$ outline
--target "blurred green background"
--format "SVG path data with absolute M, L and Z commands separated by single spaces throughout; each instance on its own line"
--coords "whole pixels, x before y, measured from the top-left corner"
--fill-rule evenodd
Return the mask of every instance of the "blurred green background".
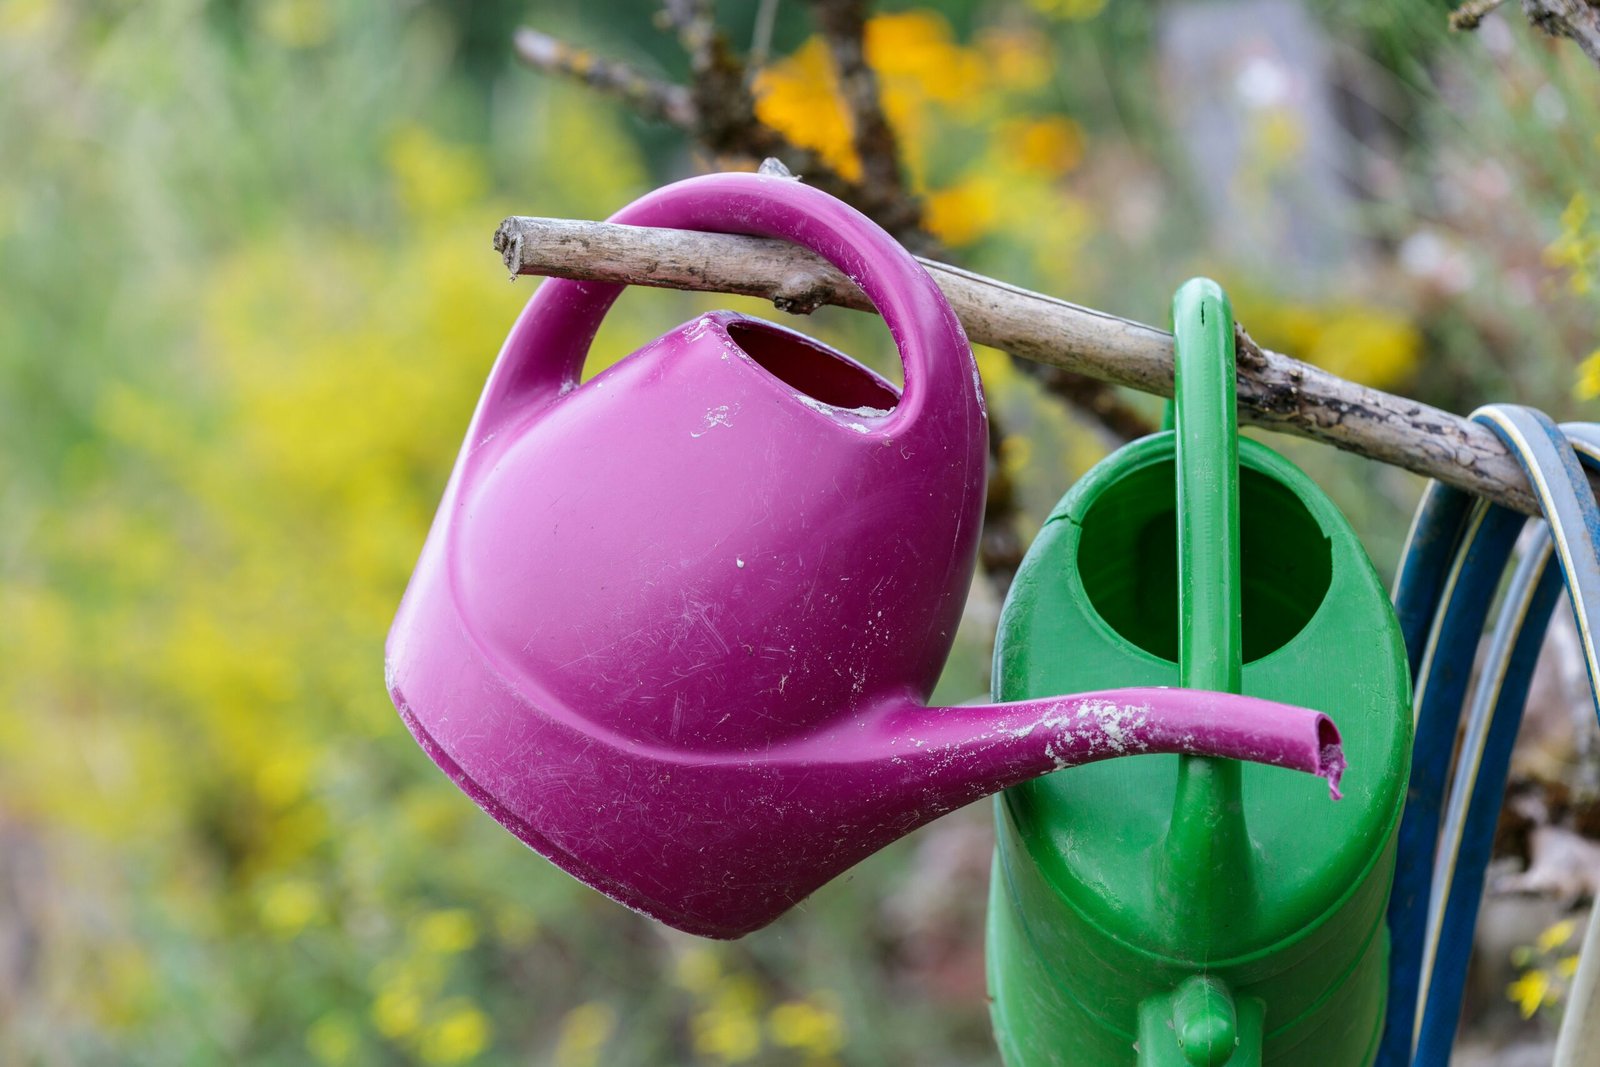
M 397 721 L 383 688 L 382 643 L 490 360 L 533 282 L 509 283 L 488 241 L 506 213 L 598 218 L 659 183 L 714 166 L 673 130 L 634 118 L 622 104 L 518 66 L 510 35 L 526 23 L 665 77 L 684 77 L 687 63 L 648 3 L 247 0 L 0 0 L 0 974 L 0 1062 L 28 1064 L 992 1064 L 980 959 L 989 812 L 980 804 L 882 853 L 766 931 L 731 945 L 674 936 L 570 881 L 483 816 L 431 766 Z M 1107 4 L 1102 0 L 882 3 L 867 44 L 931 225 L 965 265 L 1119 314 L 1160 322 L 1172 287 L 1201 270 L 1223 279 L 1256 339 L 1363 381 L 1461 411 L 1495 398 L 1578 417 L 1600 392 L 1596 281 L 1600 273 L 1600 71 L 1510 16 L 1453 36 L 1435 0 L 1286 3 L 1313 32 L 1318 74 L 1308 110 L 1295 61 L 1248 53 L 1220 71 L 1173 53 L 1174 20 L 1216 5 Z M 1030 534 L 1059 494 L 1112 444 L 993 352 L 979 354 Z M 771 60 L 759 83 L 764 118 L 850 168 L 847 128 L 804 3 L 780 3 Z M 1294 441 L 1273 440 L 1326 484 L 1389 572 L 1421 484 L 1413 477 Z M 639 290 L 619 303 L 599 340 L 590 372 L 722 299 Z M 956 701 L 985 692 L 995 595 L 980 581 L 939 696 Z M 804 327 L 893 373 L 894 356 L 876 319 L 824 310 Z M 1220 165 L 1186 110 L 1201 85 L 1232 107 Z M 719 15 L 734 41 L 750 40 L 756 4 L 725 2 Z

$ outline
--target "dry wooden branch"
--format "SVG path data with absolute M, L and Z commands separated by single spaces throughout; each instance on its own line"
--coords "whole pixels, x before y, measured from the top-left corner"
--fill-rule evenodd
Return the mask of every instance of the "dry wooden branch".
M 599 57 L 542 32 L 524 27 L 515 32 L 513 43 L 518 57 L 529 66 L 547 73 L 559 74 L 626 101 L 635 111 L 648 118 L 663 120 L 682 129 L 692 129 L 697 117 L 689 91 L 681 86 L 649 77 L 624 63 Z
M 1492 432 L 1452 413 L 1354 383 L 1292 358 L 1259 348 L 1241 329 L 1238 344 L 1240 418 L 1244 422 L 1314 440 L 1456 486 L 1528 514 L 1537 513 L 1525 476 Z M 841 272 L 806 250 L 776 240 L 558 219 L 510 217 L 496 231 L 495 245 L 513 274 L 542 275 L 769 298 L 781 310 L 804 314 L 823 304 L 872 311 L 862 291 Z M 921 260 L 950 301 L 972 341 L 1093 378 L 1168 397 L 1173 383 L 1172 337 L 1167 332 L 929 260 Z
M 1571 38 L 1596 65 L 1600 67 L 1600 3 L 1595 0 L 1521 0 L 1524 13 L 1532 25 L 1551 36 Z M 1448 16 L 1451 29 L 1466 31 L 1476 30 L 1487 15 L 1498 8 L 1506 0 L 1466 0 Z
M 1600 7 L 1591 0 L 1522 0 L 1523 11 L 1534 26 L 1553 36 L 1571 38 L 1595 64 L 1600 65 Z
M 861 169 L 861 185 L 883 202 L 885 211 L 905 215 L 899 229 L 924 231 L 921 204 L 906 187 L 901 172 L 901 155 L 898 139 L 885 114 L 881 104 L 877 74 L 865 58 L 865 40 L 868 0 L 811 0 L 817 27 L 828 46 L 842 97 L 850 117 L 852 144 Z M 939 254 L 935 248 L 923 247 L 914 250 L 928 254 Z

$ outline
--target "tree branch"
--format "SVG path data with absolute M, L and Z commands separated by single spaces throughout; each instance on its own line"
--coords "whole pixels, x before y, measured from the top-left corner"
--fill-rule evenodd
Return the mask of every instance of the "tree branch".
M 1590 0 L 1522 0 L 1523 9 L 1530 22 L 1539 29 L 1553 36 L 1571 38 L 1593 62 L 1600 66 L 1600 9 Z
M 518 57 L 534 69 L 567 77 L 622 100 L 644 117 L 665 121 L 682 129 L 693 130 L 696 120 L 696 112 L 688 90 L 681 86 L 649 77 L 622 62 L 601 58 L 542 32 L 524 27 L 515 32 L 513 41 Z
M 922 230 L 921 205 L 905 186 L 900 167 L 900 152 L 897 138 L 882 109 L 877 75 L 866 59 L 864 42 L 867 14 L 866 0 L 811 0 L 816 23 L 829 48 L 841 92 L 850 117 L 853 147 L 861 165 L 861 186 L 883 202 L 880 213 L 904 215 L 901 228 Z
M 1448 412 L 1339 378 L 1318 368 L 1257 346 L 1241 328 L 1237 338 L 1240 416 L 1244 422 L 1318 441 L 1461 488 L 1527 514 L 1538 513 L 1525 477 L 1507 450 L 1490 431 Z M 513 273 L 745 295 L 772 300 L 779 309 L 803 314 L 825 304 L 872 311 L 862 291 L 841 272 L 810 252 L 776 240 L 570 220 L 510 217 L 497 230 L 494 244 Z M 972 341 L 1091 378 L 1170 398 L 1173 384 L 1172 338 L 1167 332 L 929 260 L 921 260 L 946 295 Z
M 1596 65 L 1600 67 L 1600 5 L 1594 0 L 1522 0 L 1522 8 L 1530 23 L 1548 35 L 1573 39 L 1580 48 Z M 1472 31 L 1478 28 L 1486 16 L 1500 6 L 1506 0 L 1466 0 L 1448 16 L 1452 30 Z

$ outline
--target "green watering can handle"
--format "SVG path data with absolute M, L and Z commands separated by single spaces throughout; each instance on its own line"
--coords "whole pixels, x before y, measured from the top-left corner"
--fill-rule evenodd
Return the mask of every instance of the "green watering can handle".
M 1226 293 L 1213 281 L 1199 277 L 1184 284 L 1173 297 L 1172 319 L 1175 342 L 1175 469 L 1178 535 L 1179 673 L 1181 686 L 1239 694 L 1242 671 L 1240 514 L 1233 316 Z M 1158 868 L 1159 887 L 1192 941 L 1194 959 L 1208 959 L 1212 935 L 1226 927 L 1230 917 L 1254 903 L 1256 860 L 1244 818 L 1238 762 L 1182 756 L 1173 814 Z M 1166 1016 L 1183 1062 L 1206 1067 L 1259 1062 L 1261 1033 L 1259 1013 L 1239 1010 L 1226 986 L 1216 979 L 1195 979 L 1146 1005 L 1148 1015 Z M 1180 1062 L 1145 1043 L 1144 1063 Z
M 1186 687 L 1240 693 L 1242 659 L 1238 449 L 1232 311 L 1224 291 L 1210 279 L 1192 279 L 1174 296 L 1176 455 L 1180 684 Z M 1205 957 L 1212 932 L 1224 927 L 1234 913 L 1252 904 L 1255 894 L 1255 859 L 1244 821 L 1238 762 L 1181 756 L 1176 798 L 1160 869 L 1163 893 L 1191 935 L 1200 958 Z
M 1176 344 L 1175 407 L 1179 563 L 1180 683 L 1183 687 L 1240 693 L 1242 661 L 1238 457 L 1233 319 L 1227 295 L 1210 279 L 1192 279 L 1177 291 L 1172 305 Z

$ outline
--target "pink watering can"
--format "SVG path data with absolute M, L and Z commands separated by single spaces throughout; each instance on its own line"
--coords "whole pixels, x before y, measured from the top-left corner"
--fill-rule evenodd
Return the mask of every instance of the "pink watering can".
M 407 726 L 431 757 L 488 813 L 560 868 L 627 905 L 690 933 L 731 939 L 761 927 L 863 857 L 943 813 L 1056 768 L 1138 752 L 1193 752 L 1276 764 L 1335 778 L 1342 763 L 1332 722 L 1313 711 L 1227 694 L 1160 688 L 1116 690 L 987 706 L 924 707 L 951 645 L 974 568 L 986 476 L 986 414 L 976 366 L 960 325 L 930 276 L 882 230 L 847 205 L 788 178 L 726 173 L 672 184 L 628 206 L 611 221 L 784 238 L 816 251 L 857 281 L 885 318 L 905 363 L 903 391 L 842 354 L 796 333 L 727 311 L 697 317 L 580 386 L 584 355 L 619 285 L 546 280 L 517 321 L 492 372 L 388 642 L 388 688 Z

